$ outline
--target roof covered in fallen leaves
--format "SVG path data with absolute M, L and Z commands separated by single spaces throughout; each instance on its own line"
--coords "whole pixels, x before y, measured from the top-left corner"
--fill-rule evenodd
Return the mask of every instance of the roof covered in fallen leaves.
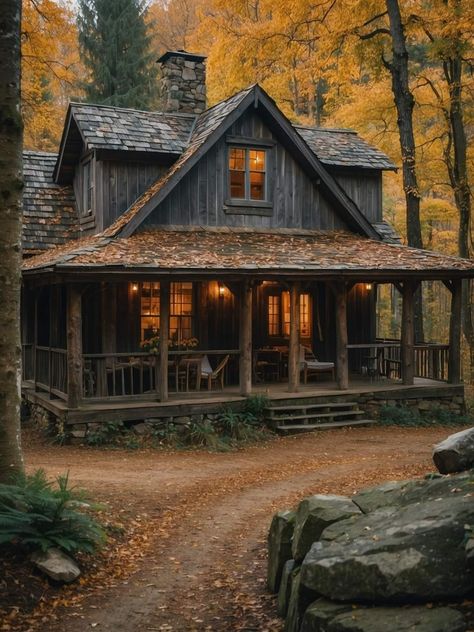
M 110 271 L 139 270 L 147 272 L 200 272 L 211 275 L 214 271 L 254 274 L 282 272 L 319 275 L 332 274 L 343 275 L 393 273 L 399 278 L 412 274 L 432 276 L 474 276 L 474 262 L 436 253 L 378 241 L 348 233 L 342 233 L 283 229 L 270 231 L 236 228 L 167 227 L 150 229 L 125 238 L 107 238 L 104 234 L 91 237 L 61 247 L 28 260 L 24 264 L 24 271 L 60 270 L 77 272 L 83 270 Z
M 63 243 L 78 236 L 78 219 L 72 185 L 58 185 L 53 182 L 52 174 L 58 154 L 42 152 L 23 151 L 23 159 L 24 186 L 23 195 L 23 221 L 22 236 L 23 250 L 25 254 L 35 254 Z

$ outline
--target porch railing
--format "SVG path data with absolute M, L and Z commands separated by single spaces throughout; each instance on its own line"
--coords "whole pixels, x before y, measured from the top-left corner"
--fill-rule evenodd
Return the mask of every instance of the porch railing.
M 146 399 L 159 396 L 159 356 L 143 352 L 125 353 L 83 354 L 83 395 L 85 399 L 99 399 L 122 398 Z M 183 384 L 178 383 L 179 376 L 178 365 L 179 358 L 185 357 L 214 356 L 224 356 L 228 354 L 237 358 L 240 350 L 189 350 L 177 351 L 173 350 L 169 352 L 168 372 L 172 388 L 183 389 Z M 196 384 L 197 375 L 193 375 L 191 381 Z M 193 371 L 197 371 L 196 364 Z
M 22 381 L 30 381 L 34 380 L 34 347 L 33 343 L 22 343 Z
M 350 364 L 351 370 L 361 374 L 376 375 L 383 375 L 390 377 L 401 378 L 401 348 L 399 340 L 377 339 L 374 343 L 348 345 Z M 449 345 L 443 344 L 424 343 L 415 345 L 414 349 L 415 363 L 415 377 L 444 381 L 448 380 Z
M 65 349 L 37 346 L 35 350 L 34 373 L 32 378 L 36 387 L 43 389 L 56 396 L 63 399 L 67 399 L 67 352 Z

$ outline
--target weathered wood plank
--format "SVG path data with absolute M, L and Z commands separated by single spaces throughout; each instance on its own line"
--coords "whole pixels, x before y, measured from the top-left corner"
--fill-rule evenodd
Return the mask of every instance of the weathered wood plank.
M 293 282 L 290 287 L 290 329 L 289 344 L 288 367 L 288 388 L 289 392 L 297 392 L 299 387 L 300 379 L 300 282 Z
M 403 299 L 402 308 L 401 343 L 401 371 L 403 384 L 408 385 L 414 384 L 415 364 L 415 359 L 414 346 L 415 340 L 414 317 L 414 294 L 418 284 L 411 281 L 405 281 L 402 288 L 403 290 L 402 295 Z
M 450 319 L 449 342 L 448 375 L 448 379 L 449 383 L 458 384 L 461 380 L 461 338 L 462 298 L 462 282 L 459 280 L 453 280 L 450 285 L 451 297 L 451 312 Z
M 157 383 L 160 401 L 165 403 L 168 399 L 168 366 L 169 344 L 169 324 L 170 302 L 170 285 L 169 281 L 160 281 L 160 343 L 159 366 L 158 378 Z
M 81 402 L 83 394 L 82 389 L 82 375 L 83 371 L 82 364 L 82 296 L 80 286 L 70 284 L 67 290 L 67 366 L 68 370 L 67 389 L 67 402 L 68 408 L 77 408 Z
M 348 354 L 347 346 L 348 342 L 347 313 L 347 289 L 345 283 L 338 283 L 333 286 L 335 294 L 336 312 L 336 379 L 339 390 L 347 390 L 349 385 L 349 377 Z
M 244 396 L 250 395 L 252 387 L 252 287 L 249 281 L 243 281 L 241 285 L 240 304 L 240 336 L 239 345 L 240 349 L 239 368 L 240 395 Z

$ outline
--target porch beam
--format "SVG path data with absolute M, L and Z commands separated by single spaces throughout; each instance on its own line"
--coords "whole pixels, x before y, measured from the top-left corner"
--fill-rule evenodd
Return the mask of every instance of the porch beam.
M 450 319 L 449 342 L 448 375 L 448 379 L 449 383 L 457 384 L 461 382 L 461 342 L 462 296 L 462 281 L 458 280 L 452 280 L 448 287 L 451 293 L 451 310 Z
M 239 364 L 239 373 L 240 393 L 243 397 L 250 395 L 252 387 L 252 287 L 250 281 L 244 281 L 241 283 L 240 302 L 240 317 L 239 321 L 240 325 L 239 342 L 240 353 Z
M 402 312 L 401 335 L 401 373 L 403 385 L 414 385 L 415 365 L 415 354 L 414 349 L 415 337 L 414 314 L 414 296 L 419 284 L 412 281 L 404 281 L 401 287 L 402 293 Z
M 345 283 L 341 282 L 331 285 L 335 296 L 336 312 L 336 320 L 335 324 L 336 332 L 336 375 L 337 387 L 341 390 L 348 390 L 349 384 L 348 348 L 347 350 L 348 340 L 347 317 L 347 288 Z
M 68 408 L 78 408 L 83 397 L 82 334 L 82 288 L 74 284 L 69 284 L 67 288 L 67 402 Z
M 160 281 L 160 340 L 159 369 L 157 379 L 158 395 L 159 401 L 164 402 L 168 401 L 168 370 L 169 348 L 169 326 L 170 304 L 170 281 Z
M 290 285 L 290 323 L 289 344 L 288 367 L 288 388 L 289 392 L 296 392 L 299 390 L 300 376 L 300 282 L 292 282 Z

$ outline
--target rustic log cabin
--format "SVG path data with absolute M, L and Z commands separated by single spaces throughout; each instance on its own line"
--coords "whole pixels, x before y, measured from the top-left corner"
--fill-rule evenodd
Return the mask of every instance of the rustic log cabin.
M 23 393 L 32 406 L 71 424 L 111 420 L 188 419 L 190 415 L 211 415 L 223 405 L 237 405 L 254 392 L 267 394 L 270 412 L 284 431 L 328 424 L 363 423 L 385 402 L 427 401 L 459 411 L 463 405 L 460 359 L 461 280 L 474 276 L 474 263 L 441 254 L 404 247 L 382 216 L 382 172 L 395 169 L 391 161 L 352 131 L 294 126 L 261 87 L 254 85 L 207 109 L 205 98 L 205 57 L 179 51 L 161 56 L 163 112 L 149 112 L 75 103 L 69 106 L 58 154 L 25 152 L 23 339 Z M 452 294 L 449 344 L 414 344 L 414 294 L 421 281 L 442 281 Z M 376 297 L 379 284 L 393 284 L 402 296 L 403 314 L 400 340 L 379 339 L 376 330 Z

